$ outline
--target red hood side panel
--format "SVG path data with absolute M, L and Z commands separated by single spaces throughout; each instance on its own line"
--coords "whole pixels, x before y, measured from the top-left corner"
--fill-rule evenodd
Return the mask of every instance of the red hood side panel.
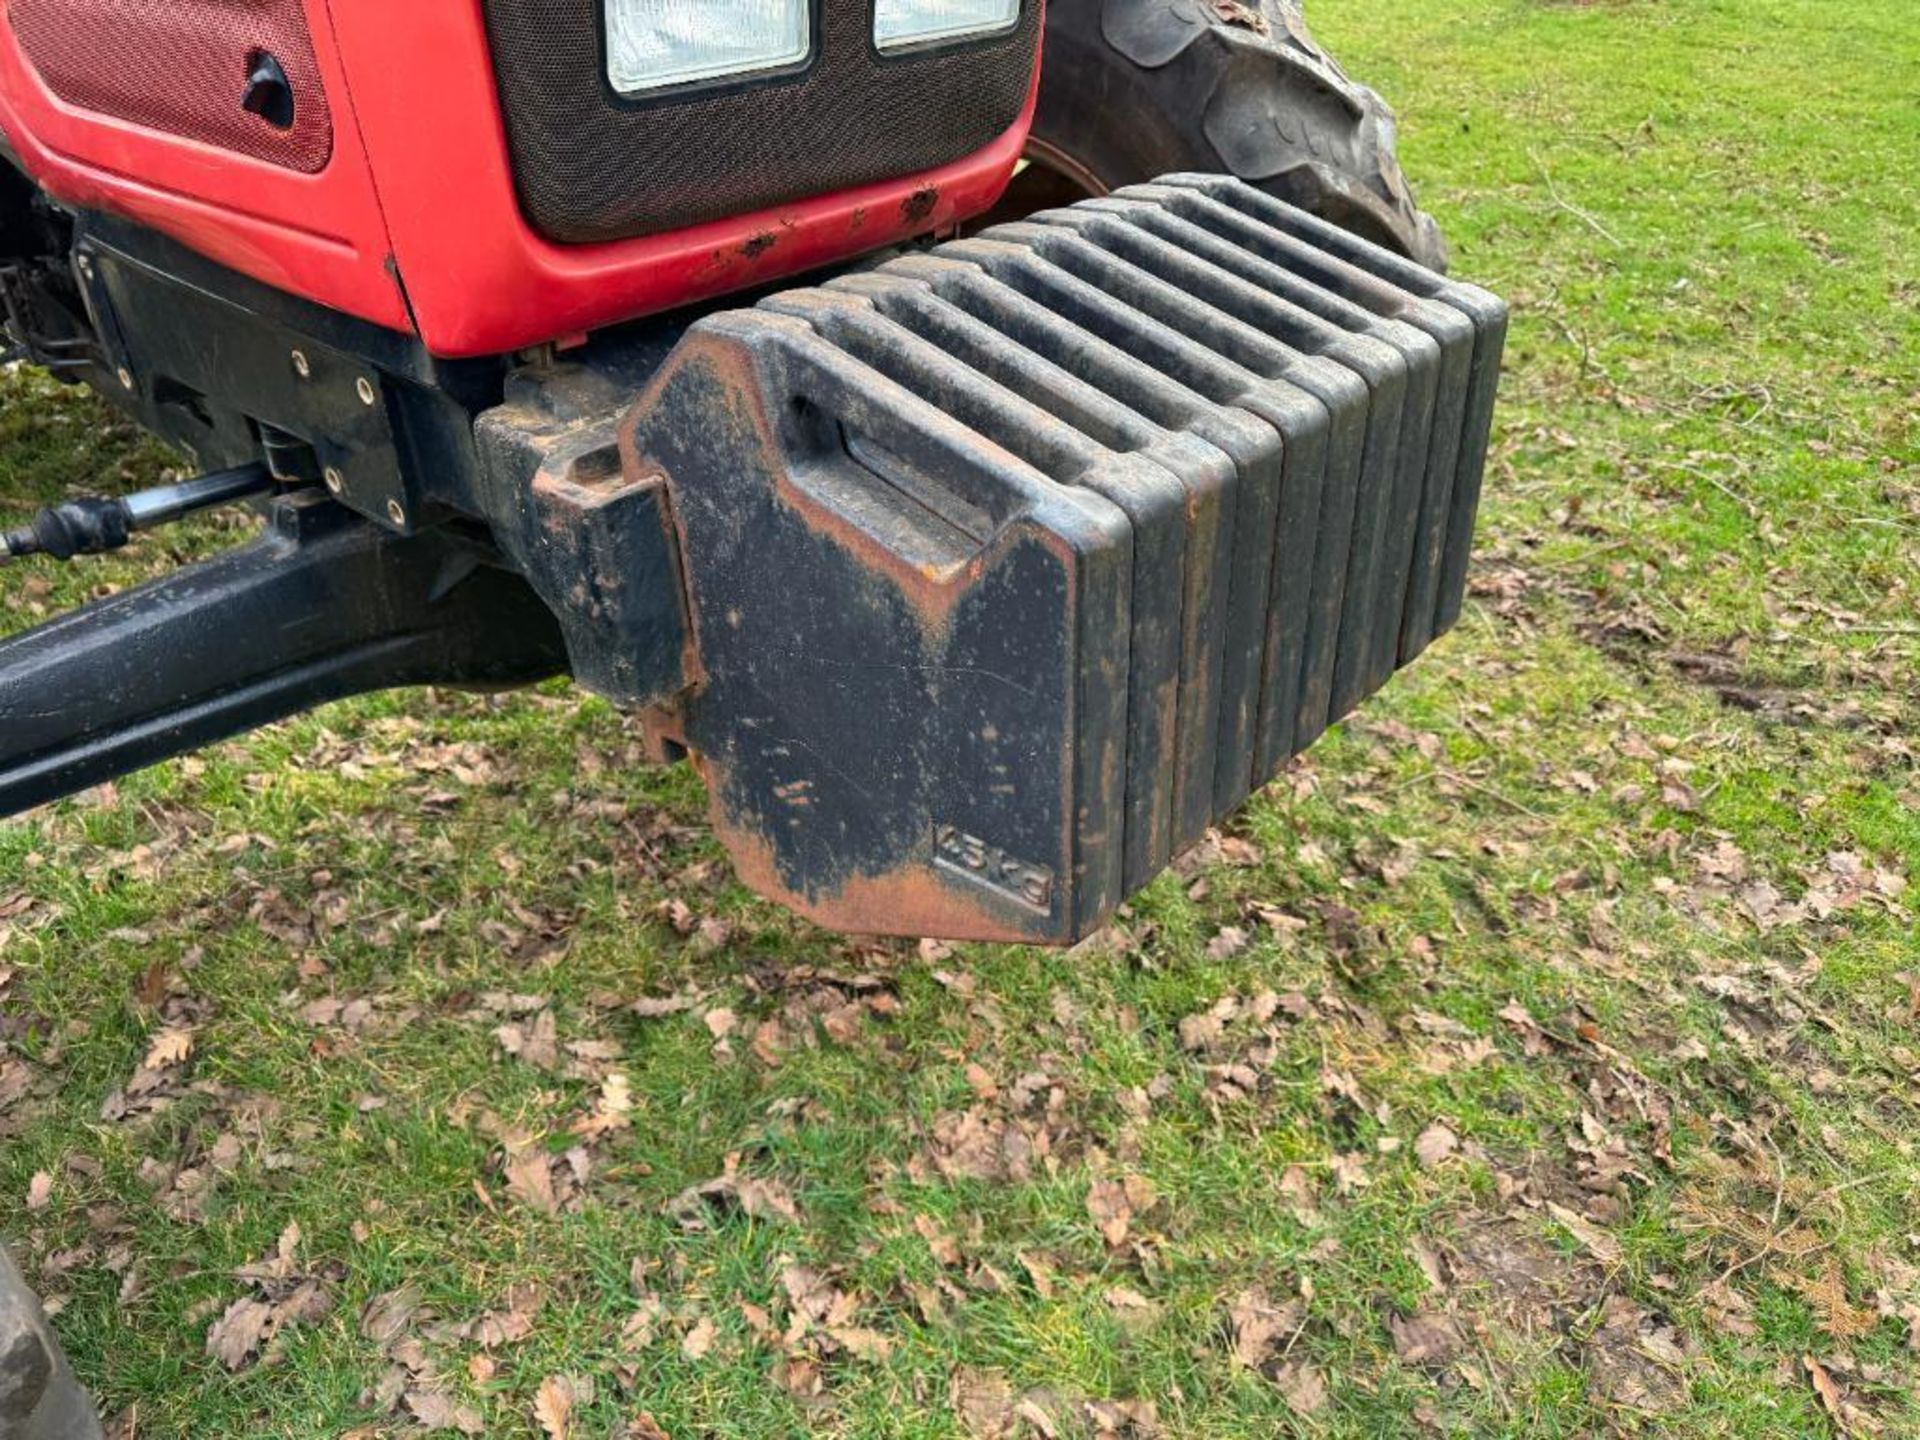
M 332 125 L 331 147 L 319 168 L 310 171 L 274 161 L 270 147 L 251 154 L 64 101 L 34 66 L 19 41 L 13 0 L 0 0 L 0 127 L 22 164 L 54 197 L 71 206 L 104 210 L 137 220 L 228 266 L 268 283 L 389 328 L 412 329 L 405 301 L 388 264 L 390 250 L 371 175 L 346 99 L 347 83 L 324 0 L 303 0 L 312 55 Z M 166 10 L 173 0 L 119 0 L 137 24 L 142 5 Z M 237 110 L 247 77 L 234 75 L 231 105 Z M 155 24 L 174 18 L 155 12 Z

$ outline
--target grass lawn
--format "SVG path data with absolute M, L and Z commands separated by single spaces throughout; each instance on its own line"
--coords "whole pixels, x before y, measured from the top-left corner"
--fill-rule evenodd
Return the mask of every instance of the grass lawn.
M 1406 166 L 1451 236 L 1458 272 L 1504 293 L 1518 312 L 1473 599 L 1457 632 L 1080 952 L 852 943 L 810 931 L 743 892 L 704 829 L 696 780 L 639 766 L 637 738 L 610 708 L 558 688 L 500 700 L 419 692 L 343 704 L 0 827 L 0 1219 L 88 1383 L 143 1436 L 469 1434 L 670 1437 L 1886 1435 L 1920 1434 L 1920 853 L 1920 8 L 1900 0 L 1318 0 L 1312 19 L 1340 57 L 1399 106 Z M 0 379 L 0 501 L 7 515 L 107 471 L 150 477 L 166 462 L 85 400 L 24 372 Z M 12 629 L 223 537 L 205 523 L 99 563 L 0 569 L 0 627 Z

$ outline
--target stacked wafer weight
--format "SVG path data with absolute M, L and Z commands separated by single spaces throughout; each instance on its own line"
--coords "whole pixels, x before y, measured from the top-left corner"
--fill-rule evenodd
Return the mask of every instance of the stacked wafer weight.
M 700 680 L 673 723 L 707 765 L 717 826 L 750 883 L 839 929 L 1060 942 L 1079 938 L 1455 621 L 1461 605 L 1506 324 L 1502 302 L 1374 246 L 1234 180 L 1171 176 L 699 322 L 644 397 L 629 432 L 628 465 L 667 480 L 682 551 Z

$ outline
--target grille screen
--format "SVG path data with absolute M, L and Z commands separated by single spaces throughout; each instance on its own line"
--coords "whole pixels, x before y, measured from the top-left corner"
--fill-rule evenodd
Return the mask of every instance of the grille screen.
M 880 58 L 872 49 L 872 0 L 820 0 L 813 58 L 804 72 L 636 100 L 618 98 L 606 82 L 599 0 L 487 0 L 487 16 L 521 204 L 534 227 L 549 238 L 566 243 L 600 242 L 656 233 L 935 168 L 973 153 L 1013 126 L 1024 108 L 1038 55 L 1041 4 L 1029 0 L 1017 29 L 993 39 Z
M 301 172 L 316 173 L 325 167 L 333 150 L 330 120 L 302 0 L 11 0 L 10 19 L 24 51 L 52 92 L 70 104 L 155 130 L 188 138 Z M 242 107 L 253 54 L 270 52 L 282 65 L 296 99 L 292 128 L 281 129 Z

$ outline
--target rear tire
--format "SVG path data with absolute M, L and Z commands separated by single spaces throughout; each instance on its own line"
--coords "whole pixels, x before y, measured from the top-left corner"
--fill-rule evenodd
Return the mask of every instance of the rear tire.
M 1048 0 L 1046 45 L 1039 105 L 1025 170 L 1006 209 L 1034 208 L 1179 171 L 1228 173 L 1438 270 L 1446 269 L 1446 247 L 1435 222 L 1415 203 L 1398 161 L 1393 116 L 1376 92 L 1349 79 L 1306 30 L 1300 0 Z

